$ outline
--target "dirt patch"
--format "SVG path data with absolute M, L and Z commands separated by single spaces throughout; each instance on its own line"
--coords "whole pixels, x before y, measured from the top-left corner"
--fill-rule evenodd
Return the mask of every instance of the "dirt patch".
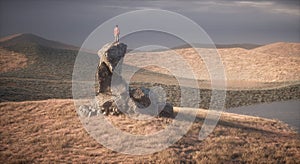
M 0 122 L 1 126 L 0 133 L 0 161 L 5 163 L 22 162 L 38 163 L 43 162 L 65 162 L 87 163 L 110 162 L 120 162 L 131 163 L 138 162 L 153 163 L 196 162 L 209 163 L 232 162 L 255 162 L 259 161 L 263 163 L 299 163 L 300 155 L 300 141 L 299 134 L 293 131 L 285 124 L 279 121 L 239 115 L 227 113 L 223 114 L 217 126 L 211 135 L 206 139 L 202 141 L 198 141 L 198 134 L 207 111 L 200 109 L 197 117 L 192 127 L 186 135 L 172 146 L 162 151 L 149 155 L 136 156 L 121 154 L 107 149 L 90 137 L 84 129 L 76 113 L 72 100 L 53 100 L 18 102 L 10 102 L 0 103 Z M 136 134 L 148 134 L 165 128 L 170 120 L 166 118 L 160 118 L 154 119 L 151 123 L 147 122 L 135 123 L 131 120 L 123 116 L 109 116 L 108 118 L 123 130 Z

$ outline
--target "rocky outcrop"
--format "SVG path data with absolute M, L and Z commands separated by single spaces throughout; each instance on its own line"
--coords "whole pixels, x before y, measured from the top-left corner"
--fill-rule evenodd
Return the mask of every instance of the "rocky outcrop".
M 96 77 L 96 92 L 95 105 L 90 106 L 84 105 L 85 106 L 80 106 L 79 111 L 80 115 L 88 117 L 95 116 L 99 115 L 101 113 L 105 115 L 111 114 L 112 115 L 117 115 L 123 113 L 127 114 L 140 115 L 160 116 L 167 117 L 173 117 L 173 107 L 170 103 L 165 103 L 165 98 L 164 92 L 162 92 L 160 88 L 151 88 L 151 89 L 143 87 L 133 88 L 129 88 L 128 85 L 122 77 L 121 74 L 121 66 L 126 52 L 127 46 L 123 43 L 116 44 L 111 43 L 105 45 L 102 49 L 98 51 L 98 56 L 100 57 L 100 61 L 97 68 Z M 112 85 L 112 78 L 116 79 Z
M 122 43 L 115 45 L 112 43 L 107 43 L 102 49 L 98 51 L 98 56 L 100 57 L 100 61 L 98 65 L 96 76 L 96 80 L 98 81 L 98 85 L 96 89 L 97 94 L 102 93 L 111 93 L 111 79 L 114 72 L 119 74 L 122 72 L 116 71 L 117 64 L 121 65 L 123 61 L 122 60 L 125 55 L 127 47 L 128 46 Z M 117 70 L 121 70 L 121 67 L 120 69 Z

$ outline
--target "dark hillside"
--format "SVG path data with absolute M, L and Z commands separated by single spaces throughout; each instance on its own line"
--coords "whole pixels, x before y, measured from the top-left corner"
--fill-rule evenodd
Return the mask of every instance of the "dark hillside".
M 22 54 L 26 56 L 28 62 L 26 67 L 21 69 L 0 73 L 1 82 L 0 83 L 0 101 L 13 101 L 38 100 L 52 98 L 71 98 L 71 85 L 73 66 L 78 52 L 76 49 L 61 43 L 47 40 L 31 34 L 24 34 L 20 35 L 16 35 L 0 39 L 0 46 L 4 49 Z M 57 46 L 57 48 L 53 47 Z

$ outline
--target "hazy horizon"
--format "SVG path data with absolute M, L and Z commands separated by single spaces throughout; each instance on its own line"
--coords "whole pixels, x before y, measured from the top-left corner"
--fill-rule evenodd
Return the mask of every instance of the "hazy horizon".
M 274 42 L 300 42 L 300 1 L 296 0 L 288 0 L 284 1 L 276 0 L 273 1 L 267 0 L 260 1 L 256 0 L 249 0 L 245 1 L 241 0 L 185 1 L 175 0 L 177 1 L 165 0 L 159 1 L 155 0 L 149 1 L 125 0 L 121 1 L 117 0 L 102 0 L 98 1 L 94 0 L 88 1 L 89 3 L 77 0 L 65 0 L 61 1 L 57 0 L 43 0 L 43 1 L 29 0 L 25 1 L 17 0 L 6 1 L 0 0 L 0 37 L 18 33 L 32 33 L 48 39 L 58 41 L 76 46 L 80 46 L 92 31 L 104 22 L 113 17 L 126 12 L 141 9 L 161 9 L 173 11 L 181 14 L 193 20 L 202 27 L 216 44 L 241 44 L 245 43 L 258 44 L 266 44 Z M 141 42 L 145 41 L 156 42 L 156 40 L 169 42 L 170 45 L 177 45 L 165 36 L 144 33 L 130 36 L 126 36 L 122 39 L 128 42 L 136 41 Z M 136 37 L 140 35 L 144 35 L 144 37 Z

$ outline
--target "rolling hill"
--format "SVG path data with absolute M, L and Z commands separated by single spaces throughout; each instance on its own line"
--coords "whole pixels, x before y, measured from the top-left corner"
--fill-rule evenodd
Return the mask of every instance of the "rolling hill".
M 95 163 L 102 161 L 116 163 L 124 161 L 134 163 L 143 161 L 147 163 L 222 163 L 250 163 L 257 161 L 264 163 L 299 163 L 299 135 L 286 124 L 281 121 L 227 113 L 223 113 L 215 129 L 208 139 L 201 141 L 197 140 L 199 132 L 208 110 L 198 109 L 198 114 L 194 123 L 186 135 L 173 145 L 166 149 L 153 154 L 136 156 L 126 154 L 122 154 L 109 150 L 94 140 L 84 129 L 76 112 L 73 100 L 68 98 L 72 98 L 72 73 L 78 49 L 58 42 L 52 41 L 30 34 L 19 34 L 0 39 L 0 58 L 1 62 L 0 73 L 0 128 L 0 161 L 7 163 L 23 163 L 66 162 Z M 276 51 L 276 45 L 271 46 L 267 45 L 257 49 L 249 50 L 241 48 L 226 48 L 218 50 L 223 60 L 228 74 L 230 78 L 262 80 L 263 85 L 273 79 L 279 81 L 283 78 L 290 80 L 299 79 L 299 57 L 270 52 Z M 122 115 L 120 116 L 106 116 L 110 121 L 121 130 L 129 133 L 142 135 L 155 133 L 165 128 L 172 120 L 171 118 L 156 118 L 149 120 L 134 120 Z M 169 71 L 156 67 L 149 66 L 139 71 L 133 79 L 137 81 L 146 80 L 168 84 L 174 92 L 180 91 L 171 85 L 174 80 Z M 183 48 L 175 50 L 196 70 L 199 79 L 205 79 L 209 82 L 209 75 L 201 58 L 197 57 L 192 49 Z M 242 90 L 246 92 L 234 92 L 237 96 L 230 97 L 232 92 L 228 92 L 226 101 L 236 103 L 245 97 L 256 102 L 263 101 L 259 90 L 253 90 L 254 94 L 246 90 Z M 154 58 L 151 53 L 143 54 L 144 58 L 136 61 L 129 53 L 127 64 L 135 64 L 129 62 L 144 62 L 142 60 L 171 61 L 172 55 L 165 51 L 154 53 L 163 56 Z M 288 95 L 287 99 L 295 98 L 290 93 L 299 93 L 299 85 L 286 90 L 282 89 Z M 279 97 L 283 95 L 277 88 L 269 91 L 263 90 L 264 94 Z M 98 60 L 98 55 L 87 55 L 88 59 L 94 62 Z M 190 108 L 174 107 L 175 112 L 192 110 Z M 171 97 L 181 99 L 175 93 Z M 4 101 L 25 101 L 23 102 L 2 102 Z M 177 65 L 173 63 L 172 67 L 176 70 Z M 295 48 L 291 48 L 290 52 L 294 52 Z M 91 65 L 87 62 L 86 68 Z M 268 74 L 271 78 L 265 78 Z M 132 69 L 136 68 L 127 65 Z
M 249 50 L 241 48 L 222 48 L 217 50 L 223 63 L 227 80 L 229 83 L 242 82 L 267 83 L 277 82 L 300 81 L 300 61 L 299 50 L 300 48 L 298 43 L 290 44 L 289 43 L 285 44 L 282 43 L 278 45 L 267 45 L 260 48 Z M 191 48 L 184 48 L 182 49 L 171 50 L 159 52 L 138 52 L 125 56 L 125 63 L 129 65 L 139 65 L 142 61 L 157 60 L 155 64 L 163 66 L 161 67 L 157 66 L 149 66 L 145 68 L 146 70 L 171 75 L 171 72 L 166 71 L 166 68 L 161 68 L 167 66 L 171 69 L 174 70 L 184 77 L 186 76 L 186 72 L 179 66 L 186 62 L 194 72 L 196 79 L 207 81 L 211 81 L 210 73 L 203 58 L 199 56 L 195 50 Z M 181 59 L 175 56 L 176 53 L 180 55 L 183 59 Z M 206 49 L 196 49 L 200 52 Z M 142 56 L 139 58 L 135 57 L 137 56 Z M 287 51 L 284 50 L 285 47 Z
M 0 101 L 13 101 L 40 100 L 52 98 L 72 98 L 71 85 L 72 87 L 72 75 L 74 64 L 79 48 L 58 42 L 48 40 L 32 34 L 17 34 L 0 39 L 1 63 L 10 63 L 11 68 L 7 65 L 1 65 L 0 78 Z M 294 55 L 286 57 L 276 54 L 258 52 L 264 50 L 275 51 L 276 45 L 267 45 L 256 49 L 248 50 L 241 48 L 222 48 L 218 50 L 225 66 L 225 72 L 227 76 L 227 87 L 232 89 L 255 88 L 262 88 L 268 86 L 272 86 L 278 83 L 283 83 L 300 80 L 299 68 L 300 62 L 300 58 Z M 161 83 L 167 85 L 178 85 L 178 81 L 174 77 L 171 72 L 159 67 L 149 66 L 139 70 L 132 78 L 132 82 Z M 144 52 L 128 53 L 124 62 L 130 69 L 138 63 L 142 63 L 148 60 L 155 60 L 156 63 L 164 62 L 169 64 L 175 70 L 180 68 L 178 64 L 184 61 L 169 60 L 174 58 L 171 51 L 163 51 L 161 52 Z M 199 87 L 206 88 L 210 88 L 210 76 L 203 59 L 196 55 L 194 50 L 190 48 L 183 48 L 173 50 L 182 56 L 185 61 L 195 70 L 196 77 L 199 81 Z M 96 69 L 96 66 L 92 66 L 90 62 L 94 63 L 99 60 L 97 54 L 91 54 L 84 57 L 88 60 L 83 68 Z M 289 52 L 298 53 L 297 43 L 293 43 L 293 48 L 289 48 Z M 135 59 L 134 54 L 141 54 L 144 58 L 137 60 Z M 190 81 L 183 76 L 185 85 L 188 86 Z
M 33 34 L 27 33 L 18 33 L 20 34 L 16 34 L 4 37 L 0 39 L 0 47 L 5 47 L 9 48 L 14 49 L 14 47 L 18 47 L 20 43 L 21 44 L 33 44 L 45 47 L 57 49 L 73 50 L 77 50 L 80 48 L 73 46 L 69 45 L 55 41 L 49 40 Z
M 255 44 L 243 43 L 245 44 L 218 44 L 214 45 L 217 49 L 226 48 L 237 48 L 250 49 L 248 50 L 252 49 L 257 48 L 263 45 Z M 197 48 L 212 48 L 212 45 L 204 44 L 195 44 L 194 47 Z M 193 48 L 190 45 L 186 44 L 184 45 L 178 46 L 171 48 L 177 50 L 178 49 Z
M 294 43 L 280 42 L 276 42 L 278 43 L 274 43 L 263 46 L 253 49 L 253 51 L 270 54 L 276 56 L 288 57 L 292 56 L 296 57 L 300 57 L 300 43 Z
M 12 51 L 25 55 L 28 61 L 28 64 L 26 68 L 8 72 L 1 74 L 1 76 L 9 77 L 28 78 L 40 79 L 57 80 L 57 79 L 64 80 L 69 80 L 71 79 L 74 62 L 78 51 L 78 48 L 71 46 L 66 45 L 58 42 L 47 40 L 35 35 L 31 34 L 18 34 L 11 36 L 0 39 L 0 47 L 5 50 Z
M 0 39 L 1 55 L 1 62 L 7 63 L 1 67 L 0 76 L 1 81 L 0 89 L 1 93 L 0 97 L 0 101 L 17 101 L 41 99 L 54 98 L 71 98 L 71 85 L 72 73 L 74 64 L 78 50 L 78 48 L 57 42 L 48 40 L 32 34 L 18 34 Z M 20 69 L 8 68 L 8 64 L 12 67 L 17 67 Z M 26 60 L 26 63 L 19 63 Z M 15 66 L 17 62 L 18 66 Z

